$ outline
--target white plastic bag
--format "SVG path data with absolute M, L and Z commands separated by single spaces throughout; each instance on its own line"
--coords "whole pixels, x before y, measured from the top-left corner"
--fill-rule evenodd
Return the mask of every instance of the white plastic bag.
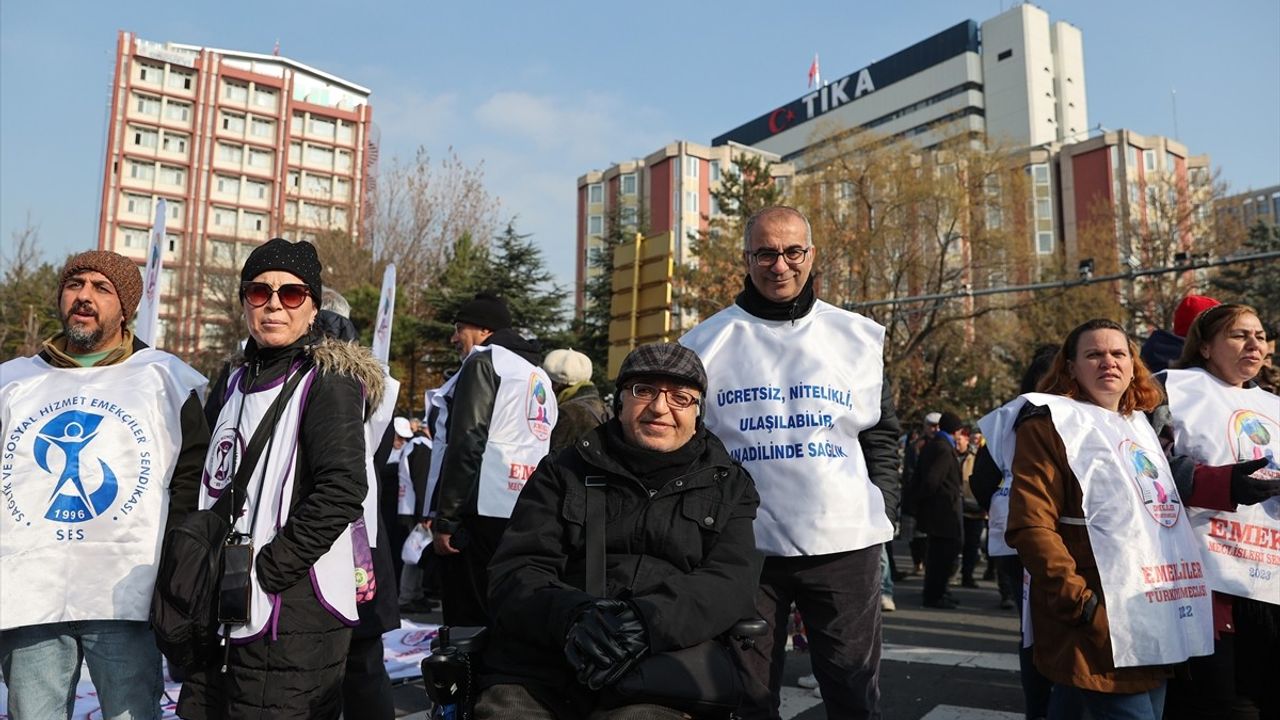
M 405 563 L 415 565 L 419 562 L 424 551 L 432 542 L 432 536 L 431 531 L 420 524 L 416 524 L 413 528 L 402 547 L 401 558 Z

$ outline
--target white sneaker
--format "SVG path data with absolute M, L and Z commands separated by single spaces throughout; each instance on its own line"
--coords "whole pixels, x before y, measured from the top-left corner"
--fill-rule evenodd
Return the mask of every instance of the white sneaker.
M 819 687 L 815 675 L 811 674 L 800 676 L 797 681 L 797 685 L 802 688 L 809 689 L 815 689 Z
M 881 597 L 881 608 L 883 612 L 892 612 L 896 610 L 896 605 L 894 600 L 891 596 L 883 595 Z

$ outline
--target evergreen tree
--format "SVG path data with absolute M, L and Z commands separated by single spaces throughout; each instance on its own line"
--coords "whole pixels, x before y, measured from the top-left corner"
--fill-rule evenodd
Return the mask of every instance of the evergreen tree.
M 485 286 L 505 299 L 511 312 L 514 326 L 523 336 L 537 338 L 546 350 L 558 347 L 568 339 L 564 329 L 565 301 L 569 294 L 565 288 L 553 282 L 554 276 L 546 266 L 541 249 L 529 239 L 531 235 L 518 233 L 512 220 L 502 233 L 495 238 L 491 246 Z
M 1227 265 L 1211 283 L 1223 292 L 1220 299 L 1237 301 L 1255 307 L 1264 323 L 1280 323 L 1280 262 L 1271 259 L 1247 264 Z M 1251 227 L 1241 252 L 1245 254 L 1251 254 L 1280 251 L 1280 226 L 1269 226 L 1260 222 Z

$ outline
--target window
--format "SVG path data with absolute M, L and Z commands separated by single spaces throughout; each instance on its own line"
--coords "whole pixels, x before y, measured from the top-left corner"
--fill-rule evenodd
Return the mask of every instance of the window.
M 709 163 L 709 180 L 712 182 L 718 182 L 721 178 L 720 162 L 717 160 L 711 160 Z
M 1137 163 L 1137 147 L 1130 145 L 1126 145 L 1126 166 L 1131 169 L 1136 167 Z
M 224 81 L 224 97 L 231 102 L 244 103 L 248 101 L 248 85 L 242 83 L 231 81 Z
M 229 208 L 214 207 L 213 212 L 213 225 L 225 228 L 234 228 L 236 224 L 237 211 L 233 209 Z
M 1002 227 L 1002 210 L 998 207 L 988 207 L 986 211 L 986 225 L 987 229 L 994 230 Z
M 166 199 L 166 215 L 168 220 L 177 221 L 182 221 L 184 205 L 181 201 L 170 199 Z
M 129 176 L 133 179 L 148 181 L 153 180 L 155 176 L 155 170 L 154 165 L 147 163 L 142 163 L 134 161 L 129 161 Z
M 188 137 L 179 133 L 166 132 L 163 141 L 162 146 L 165 151 L 185 154 L 187 149 Z
M 322 205 L 310 204 L 304 206 L 304 215 L 311 224 L 318 225 L 326 225 L 329 221 L 329 208 Z
M 327 140 L 332 140 L 335 136 L 336 124 L 334 120 L 312 116 L 308 124 L 308 133 L 319 136 Z
M 194 76 L 193 74 L 171 68 L 166 79 L 166 86 L 172 89 L 179 90 L 190 90 L 193 88 Z
M 209 242 L 210 258 L 212 264 L 226 266 L 230 266 L 234 261 L 234 249 L 232 244 L 228 242 L 214 240 Z
M 175 166 L 161 165 L 159 176 L 161 182 L 171 185 L 182 186 L 185 184 L 185 169 L 181 167 Z
M 122 241 L 123 247 L 133 249 L 143 249 L 147 248 L 149 241 L 149 233 L 145 230 L 133 228 L 122 228 Z
M 267 226 L 267 216 L 260 213 L 256 213 L 246 212 L 244 215 L 245 225 L 249 230 L 258 231 L 264 231 Z
M 163 67 L 139 62 L 139 81 L 154 84 L 161 84 L 164 72 Z
M 276 92 L 272 90 L 258 87 L 254 90 L 254 99 L 253 103 L 256 107 L 270 109 L 276 108 Z
M 721 214 L 720 204 L 717 198 L 711 194 L 709 202 L 709 216 L 717 216 Z
M 685 206 L 682 210 L 686 213 L 699 213 L 699 193 L 696 191 L 686 191 L 685 196 Z
M 218 159 L 224 161 L 235 164 L 240 164 L 243 160 L 243 147 L 220 142 L 218 145 Z
M 854 183 L 847 181 L 842 181 L 838 184 L 837 191 L 837 197 L 840 199 L 848 199 L 854 197 Z
M 632 195 L 636 194 L 637 188 L 637 179 L 635 173 L 629 173 L 621 176 L 621 191 L 623 195 Z
M 274 134 L 274 122 L 259 118 L 253 118 L 251 126 L 251 132 L 253 136 L 263 138 L 271 139 Z
M 685 173 L 687 176 L 697 178 L 699 174 L 700 159 L 692 156 L 685 156 Z
M 594 183 L 589 185 L 588 194 L 588 202 L 594 204 L 603 202 L 603 187 L 601 183 Z
M 348 222 L 348 212 L 346 208 L 338 207 L 333 208 L 333 224 L 339 228 L 346 229 Z
M 588 217 L 587 232 L 590 235 L 601 235 L 603 232 L 603 217 L 599 215 L 592 215 Z
M 174 294 L 174 285 L 176 277 L 176 272 L 172 269 L 162 269 L 161 273 L 160 292 L 164 295 L 170 295 Z
M 351 187 L 351 182 L 344 178 L 336 178 L 334 186 L 333 197 L 337 200 L 346 200 L 350 199 Z
M 301 158 L 302 146 L 300 142 L 291 142 L 289 147 L 288 156 L 288 161 L 293 164 L 299 163 Z
M 190 119 L 191 104 L 171 100 L 167 100 L 165 106 L 165 117 L 171 120 L 186 122 Z
M 244 115 L 223 112 L 222 117 L 222 128 L 234 134 L 243 134 L 246 126 Z
M 330 168 L 333 166 L 333 156 L 334 154 L 332 149 L 319 146 L 306 145 L 306 162 Z
M 248 166 L 256 168 L 270 170 L 273 164 L 273 159 L 271 151 L 255 149 L 249 149 L 249 159 Z
M 1143 160 L 1144 170 L 1148 172 L 1152 172 L 1156 170 L 1156 159 L 1154 150 L 1143 150 Z
M 1176 171 L 1177 165 L 1176 161 L 1177 157 L 1173 153 L 1166 151 L 1165 156 L 1165 172 L 1173 175 Z
M 634 226 L 637 222 L 637 208 L 628 206 L 621 208 L 620 215 L 620 222 L 624 225 Z
M 300 173 L 297 171 L 289 171 L 287 178 L 287 182 L 290 187 L 296 190 L 300 187 Z
M 306 193 L 328 196 L 332 185 L 331 177 L 308 174 L 306 184 Z
M 1040 198 L 1036 200 L 1036 216 L 1041 219 L 1052 217 L 1052 201 L 1048 198 Z
M 1038 164 L 1033 166 L 1033 174 L 1034 182 L 1038 184 L 1049 182 L 1048 164 Z
M 354 124 L 348 121 L 340 121 L 338 125 L 337 134 L 337 141 L 345 143 L 352 143 L 354 140 Z
M 149 196 L 126 194 L 125 196 L 127 212 L 133 214 L 149 215 L 152 211 L 152 201 Z
M 166 244 L 168 252 L 178 252 L 180 248 L 180 235 L 173 233 L 166 233 L 165 236 Z
M 240 185 L 240 179 L 235 177 L 222 175 L 216 175 L 216 191 L 220 194 L 238 197 Z
M 270 185 L 265 182 L 253 180 L 248 180 L 246 183 L 246 194 L 249 199 L 267 199 Z
M 160 98 L 146 95 L 135 94 L 135 108 L 138 113 L 149 116 L 159 116 L 161 108 L 161 103 Z
M 298 201 L 291 200 L 286 202 L 285 207 L 285 216 L 286 222 L 296 222 L 298 211 Z
M 129 128 L 133 134 L 133 144 L 140 147 L 155 148 L 158 140 L 158 132 L 150 129 L 135 127 Z
M 343 150 L 337 150 L 337 170 L 342 171 L 347 171 L 351 170 L 353 162 L 353 156 L 351 152 Z
M 1037 232 L 1037 253 L 1043 255 L 1053 253 L 1053 234 L 1050 232 Z

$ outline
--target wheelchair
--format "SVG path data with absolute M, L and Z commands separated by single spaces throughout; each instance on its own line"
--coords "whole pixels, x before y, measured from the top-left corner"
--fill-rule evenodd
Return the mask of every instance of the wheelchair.
M 479 666 L 478 658 L 486 640 L 487 628 L 476 626 L 441 626 L 430 646 L 431 654 L 421 661 L 421 671 L 427 694 L 432 703 L 431 720 L 471 720 L 477 693 L 476 682 Z M 770 630 L 765 620 L 757 618 L 739 621 L 725 635 L 729 641 L 737 643 L 743 651 L 754 647 L 754 638 L 766 635 Z M 723 720 L 734 720 L 735 714 L 731 713 Z

